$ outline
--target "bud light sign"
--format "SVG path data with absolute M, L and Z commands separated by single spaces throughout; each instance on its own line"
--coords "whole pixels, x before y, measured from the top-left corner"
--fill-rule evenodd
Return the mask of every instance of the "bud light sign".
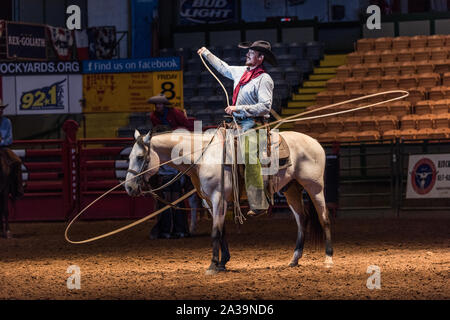
M 205 23 L 218 23 L 233 22 L 235 19 L 235 0 L 180 0 L 180 6 L 179 10 L 180 16 L 180 24 Z

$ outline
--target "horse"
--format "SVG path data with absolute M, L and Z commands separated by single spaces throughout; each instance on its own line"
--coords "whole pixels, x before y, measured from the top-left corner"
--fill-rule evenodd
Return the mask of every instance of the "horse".
M 226 270 L 225 265 L 231 259 L 226 238 L 224 221 L 227 208 L 227 201 L 232 201 L 233 192 L 231 170 L 230 166 L 226 166 L 219 162 L 203 161 L 193 164 L 188 161 L 173 161 L 173 150 L 188 150 L 195 150 L 190 154 L 184 154 L 183 157 L 193 161 L 201 156 L 208 159 L 223 159 L 225 136 L 218 131 L 211 133 L 194 133 L 181 129 L 175 131 L 153 135 L 151 130 L 143 136 L 136 129 L 134 135 L 135 141 L 129 156 L 129 165 L 126 177 L 125 189 L 130 196 L 139 196 L 150 177 L 157 173 L 159 165 L 167 162 L 171 166 L 182 172 L 187 170 L 186 174 L 190 177 L 192 182 L 204 204 L 209 210 L 212 217 L 212 259 L 206 273 L 211 274 Z M 289 266 L 293 267 L 297 266 L 303 252 L 307 222 L 316 220 L 318 228 L 312 228 L 313 235 L 322 239 L 325 233 L 325 267 L 331 267 L 333 263 L 332 257 L 333 253 L 331 238 L 331 225 L 324 197 L 324 175 L 326 156 L 324 150 L 317 140 L 298 132 L 286 131 L 280 133 L 288 145 L 290 152 L 291 165 L 278 171 L 274 176 L 274 192 L 282 191 L 295 218 L 297 226 L 297 237 L 295 250 Z M 315 213 L 304 209 L 302 194 L 304 188 L 307 192 L 315 209 Z M 195 141 L 200 141 L 201 151 L 195 147 Z M 221 257 L 219 261 L 219 251 L 221 251 Z M 194 149 L 190 148 L 194 143 Z

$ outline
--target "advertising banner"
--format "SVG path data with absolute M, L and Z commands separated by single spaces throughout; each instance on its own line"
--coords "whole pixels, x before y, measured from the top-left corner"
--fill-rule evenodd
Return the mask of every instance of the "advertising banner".
M 87 74 L 83 75 L 83 94 L 85 101 L 85 106 L 82 112 L 147 112 L 152 110 L 152 105 L 147 103 L 148 98 L 157 94 L 164 93 L 174 106 L 179 108 L 183 108 L 183 77 L 181 71 L 167 71 L 165 72 L 139 73 L 113 74 Z
M 181 62 L 180 57 L 162 57 L 160 58 L 136 59 L 99 60 L 89 60 L 83 61 L 83 68 L 82 70 L 84 74 L 120 73 L 154 72 L 155 71 L 174 71 L 181 70 Z
M 76 61 L 52 61 L 30 62 L 14 62 L 0 61 L 0 75 L 21 75 L 44 74 L 74 74 L 81 73 L 81 67 L 80 62 Z
M 45 26 L 12 22 L 7 22 L 6 27 L 7 58 L 12 59 L 26 59 L 43 60 L 47 59 L 46 42 L 46 30 Z
M 406 198 L 450 198 L 450 154 L 431 154 L 427 155 L 410 155 L 409 159 Z
M 54 113 L 69 113 L 68 102 L 68 75 L 61 75 L 59 76 L 16 76 L 16 96 L 17 114 L 31 114 Z
M 236 22 L 236 4 L 235 0 L 180 0 L 179 13 L 179 23 L 182 24 L 206 24 L 204 23 L 213 24 L 231 22 Z

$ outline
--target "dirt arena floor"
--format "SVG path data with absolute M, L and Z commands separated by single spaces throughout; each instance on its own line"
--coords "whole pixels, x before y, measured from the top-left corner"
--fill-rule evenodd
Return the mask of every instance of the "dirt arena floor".
M 296 226 L 292 218 L 260 218 L 245 222 L 240 231 L 232 221 L 227 222 L 231 259 L 227 266 L 229 271 L 212 276 L 204 275 L 211 258 L 210 221 L 200 221 L 198 235 L 186 239 L 148 240 L 148 233 L 154 221 L 148 222 L 109 238 L 85 245 L 71 245 L 64 240 L 65 223 L 15 223 L 10 226 L 16 237 L 10 240 L 0 239 L 0 299 L 248 299 L 450 299 L 450 220 L 400 219 L 337 219 L 333 226 L 334 249 L 334 268 L 324 269 L 324 249 L 316 250 L 307 241 L 304 255 L 297 268 L 288 267 L 295 246 Z M 72 239 L 78 240 L 108 231 L 124 224 L 128 221 L 78 222 L 71 231 Z M 69 274 L 65 272 L 70 265 L 78 265 L 81 270 L 81 289 L 69 290 L 65 284 Z M 371 265 L 377 265 L 381 271 L 381 289 L 370 290 L 365 286 L 369 275 L 366 268 Z

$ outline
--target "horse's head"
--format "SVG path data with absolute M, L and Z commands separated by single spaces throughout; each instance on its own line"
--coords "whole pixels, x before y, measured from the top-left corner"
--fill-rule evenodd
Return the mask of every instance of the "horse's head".
M 140 135 L 139 131 L 135 130 L 134 136 L 136 141 L 135 142 L 129 156 L 129 165 L 126 177 L 125 189 L 130 196 L 136 196 L 140 194 L 144 185 L 150 177 L 158 172 L 160 163 L 158 155 L 151 149 L 151 130 L 145 135 Z M 139 175 L 150 168 L 155 168 L 144 174 Z

